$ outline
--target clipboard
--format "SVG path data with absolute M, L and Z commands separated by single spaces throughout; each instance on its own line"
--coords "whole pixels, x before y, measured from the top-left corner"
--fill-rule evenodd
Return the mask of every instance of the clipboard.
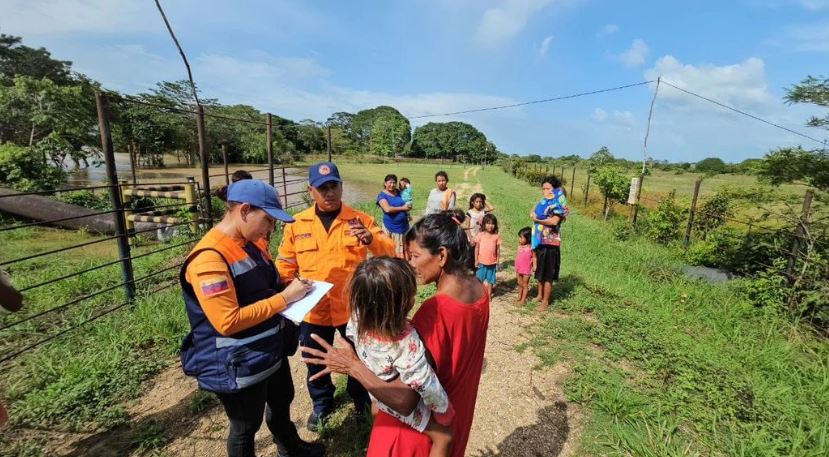
M 303 298 L 291 304 L 283 311 L 278 313 L 296 323 L 302 322 L 307 313 L 311 311 L 330 290 L 334 284 L 326 282 L 314 280 L 311 291 Z

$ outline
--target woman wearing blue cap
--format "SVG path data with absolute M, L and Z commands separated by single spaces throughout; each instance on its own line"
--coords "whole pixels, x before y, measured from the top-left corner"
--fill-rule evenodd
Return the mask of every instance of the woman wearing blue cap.
M 292 281 L 287 287 L 283 285 L 267 248 L 267 241 L 277 221 L 293 222 L 293 218 L 281 208 L 276 189 L 259 180 L 241 180 L 230 185 L 227 191 L 227 210 L 223 219 L 203 237 L 187 257 L 179 275 L 191 331 L 182 343 L 181 358 L 185 374 L 196 377 L 201 389 L 216 393 L 224 408 L 230 423 L 227 447 L 229 457 L 254 457 L 255 432 L 260 428 L 264 416 L 278 449 L 278 456 L 322 456 L 325 452 L 322 444 L 305 442 L 299 436 L 290 418 L 290 405 L 294 397 L 294 389 L 287 357 L 295 350 L 296 338 L 293 325 L 278 313 L 307 294 L 311 286 L 306 280 Z

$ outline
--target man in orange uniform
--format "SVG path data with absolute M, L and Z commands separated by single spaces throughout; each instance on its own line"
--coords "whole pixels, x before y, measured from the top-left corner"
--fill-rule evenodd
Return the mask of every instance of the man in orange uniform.
M 313 164 L 309 169 L 309 192 L 315 202 L 314 206 L 295 215 L 295 222 L 285 226 L 282 243 L 279 249 L 277 265 L 283 281 L 293 280 L 297 271 L 302 278 L 326 281 L 334 284 L 333 288 L 305 318 L 300 327 L 300 345 L 320 349 L 319 345 L 309 336 L 313 333 L 320 336 L 331 344 L 337 330 L 345 338 L 345 328 L 350 316 L 345 290 L 350 276 L 358 264 L 365 259 L 369 251 L 375 256 L 382 255 L 394 256 L 395 250 L 394 242 L 376 225 L 372 217 L 342 203 L 342 183 L 336 164 L 329 162 Z M 335 390 L 330 375 L 307 383 L 314 408 L 308 420 L 308 429 L 317 431 L 319 422 L 334 410 L 333 395 Z M 347 391 L 354 401 L 359 415 L 369 407 L 370 400 L 366 391 L 357 381 L 348 378 Z M 309 378 L 324 368 L 316 365 L 307 365 Z

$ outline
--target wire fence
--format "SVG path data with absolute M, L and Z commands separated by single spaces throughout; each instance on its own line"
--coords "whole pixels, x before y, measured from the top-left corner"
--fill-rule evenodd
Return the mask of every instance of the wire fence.
M 0 267 L 8 273 L 12 283 L 24 296 L 25 307 L 18 313 L 0 315 L 0 365 L 14 363 L 23 355 L 120 310 L 128 309 L 141 297 L 175 286 L 184 256 L 222 213 L 211 206 L 214 190 L 231 181 L 226 154 L 222 163 L 224 171 L 211 173 L 209 159 L 205 149 L 203 116 L 211 116 L 228 121 L 251 122 L 256 121 L 181 109 L 171 110 L 193 118 L 198 123 L 199 151 L 201 167 L 201 180 L 194 177 L 171 178 L 158 182 L 140 179 L 134 155 L 130 154 L 131 182 L 119 180 L 110 132 L 107 95 L 98 93 L 96 97 L 107 184 L 71 185 L 56 189 L 19 192 L 0 188 L 0 212 L 7 215 L 0 219 L 0 243 L 14 247 L 0 252 Z M 289 210 L 307 206 L 309 201 L 304 184 L 308 180 L 291 168 L 274 164 L 270 118 L 258 121 L 267 131 L 268 163 L 261 167 L 245 170 L 251 173 L 267 173 L 265 180 L 278 189 L 282 205 Z M 63 201 L 60 196 L 84 190 L 103 199 L 107 197 L 109 209 L 88 209 Z M 139 102 L 147 106 L 167 110 L 171 107 Z M 116 265 L 120 267 L 120 279 L 115 271 Z M 38 242 L 41 237 L 49 241 Z

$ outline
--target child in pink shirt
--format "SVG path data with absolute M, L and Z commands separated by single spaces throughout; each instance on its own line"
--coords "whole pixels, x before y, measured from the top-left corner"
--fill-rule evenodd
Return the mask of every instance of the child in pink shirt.
M 529 290 L 529 284 L 530 276 L 535 269 L 535 258 L 534 253 L 531 247 L 531 227 L 525 227 L 520 229 L 518 234 L 519 238 L 519 245 L 515 259 L 515 267 L 517 278 L 517 283 L 519 287 L 518 305 L 525 305 Z

